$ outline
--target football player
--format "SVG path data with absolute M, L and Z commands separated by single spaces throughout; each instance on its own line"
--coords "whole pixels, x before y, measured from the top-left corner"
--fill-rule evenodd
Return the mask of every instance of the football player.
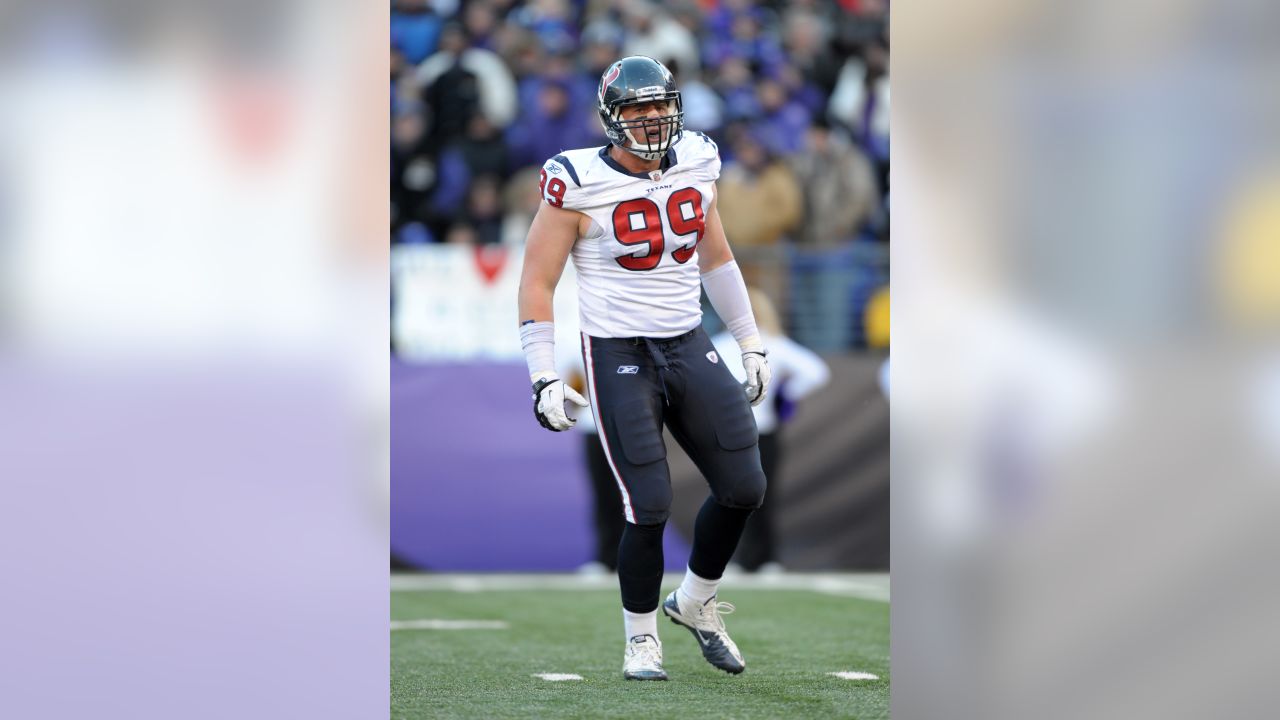
M 706 660 L 732 675 L 743 672 L 746 664 L 721 619 L 734 607 L 717 599 L 717 587 L 751 512 L 761 504 L 765 488 L 751 406 L 764 400 L 771 375 L 742 276 L 726 239 L 715 201 L 720 162 L 716 144 L 702 133 L 684 131 L 681 99 L 670 70 L 651 58 L 632 55 L 613 64 L 603 73 L 598 90 L 598 108 L 610 145 L 567 151 L 546 161 L 541 172 L 542 203 L 529 231 L 519 294 L 520 332 L 532 383 L 535 415 L 544 428 L 560 432 L 573 426 L 564 403 L 587 407 L 588 401 L 555 374 L 552 297 L 568 257 L 573 257 L 578 279 L 582 351 L 592 410 L 622 501 L 626 523 L 617 557 L 625 630 L 624 677 L 639 680 L 666 680 L 656 622 L 658 609 L 694 635 Z M 664 563 L 662 537 L 672 498 L 662 430 L 665 425 L 704 475 L 711 490 L 697 517 L 687 572 L 679 588 L 659 602 Z M 700 290 L 704 290 L 741 349 L 747 380 L 739 385 L 701 327 Z

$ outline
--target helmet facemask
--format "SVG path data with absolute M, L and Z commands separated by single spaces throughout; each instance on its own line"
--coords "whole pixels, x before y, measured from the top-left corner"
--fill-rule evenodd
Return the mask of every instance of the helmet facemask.
M 611 110 L 606 132 L 613 143 L 639 157 L 650 161 L 661 158 L 679 137 L 683 127 L 683 113 L 678 92 L 668 92 L 649 98 L 638 98 L 615 104 Z M 624 121 L 622 113 L 625 107 L 659 101 L 666 99 L 667 111 L 659 117 L 641 117 Z

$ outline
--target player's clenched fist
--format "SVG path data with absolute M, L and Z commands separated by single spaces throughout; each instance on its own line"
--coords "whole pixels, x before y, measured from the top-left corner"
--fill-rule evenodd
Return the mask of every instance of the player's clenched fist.
M 758 405 L 765 399 L 771 376 L 769 365 L 764 352 L 750 351 L 742 354 L 742 360 L 747 379 L 744 386 L 748 400 L 753 407 Z
M 553 372 L 542 376 L 533 385 L 533 395 L 535 415 L 542 426 L 556 432 L 567 430 L 576 424 L 576 419 L 569 418 L 565 410 L 565 400 L 584 408 L 589 405 L 584 397 L 572 388 L 568 386 Z

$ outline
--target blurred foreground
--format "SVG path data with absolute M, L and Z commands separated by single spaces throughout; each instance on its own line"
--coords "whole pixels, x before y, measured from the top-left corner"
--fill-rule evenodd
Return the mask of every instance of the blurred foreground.
M 1275 715 L 1277 685 L 1264 677 L 1278 663 L 1280 511 L 1280 173 L 1279 13 L 1274 3 L 1233 1 L 1119 4 L 933 3 L 902 5 L 894 15 L 894 308 L 893 521 L 895 718 L 1252 718 Z
M 0 581 L 7 590 L 0 622 L 0 716 L 14 718 L 371 718 L 386 715 L 386 450 L 387 442 L 385 85 L 386 11 L 283 3 L 19 2 L 0 10 L 0 286 Z

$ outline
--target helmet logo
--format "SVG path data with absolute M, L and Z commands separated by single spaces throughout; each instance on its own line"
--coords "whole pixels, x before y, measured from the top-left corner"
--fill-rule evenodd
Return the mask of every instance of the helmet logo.
M 607 87 L 615 80 L 619 77 L 621 69 L 621 63 L 616 63 L 602 78 L 599 93 L 600 98 L 603 99 Z

